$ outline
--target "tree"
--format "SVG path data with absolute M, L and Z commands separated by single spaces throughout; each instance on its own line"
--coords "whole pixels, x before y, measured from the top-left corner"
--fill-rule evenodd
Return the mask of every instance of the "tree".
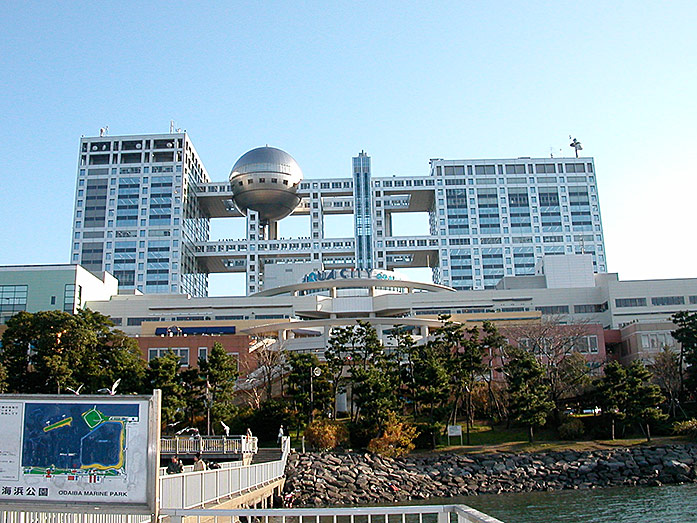
M 315 410 L 325 412 L 329 410 L 332 399 L 330 393 L 331 388 L 328 382 L 326 369 L 314 354 L 302 353 L 290 353 L 288 357 L 289 372 L 287 379 L 288 384 L 287 392 L 296 415 L 296 427 L 299 432 L 300 427 L 313 419 Z M 319 372 L 314 371 L 319 368 Z
M 479 330 L 476 326 L 466 329 L 462 325 L 455 324 L 448 319 L 442 327 L 435 332 L 435 343 L 442 343 L 449 358 L 448 368 L 450 375 L 454 398 L 451 418 L 453 423 L 457 423 L 457 413 L 460 405 L 464 404 L 466 424 L 466 432 L 467 444 L 470 444 L 470 429 L 474 420 L 473 392 L 476 381 L 482 375 L 486 368 L 483 362 L 484 349 L 479 340 Z
M 200 359 L 198 363 L 200 376 L 205 383 L 206 402 L 211 413 L 207 415 L 209 430 L 211 425 L 215 425 L 222 420 L 231 418 L 235 410 L 233 399 L 236 381 L 238 376 L 237 361 L 235 357 L 227 353 L 220 342 L 216 342 L 208 355 L 207 359 Z
M 549 400 L 553 402 L 555 417 L 560 418 L 565 406 L 565 401 L 578 396 L 590 382 L 591 368 L 586 362 L 585 358 L 578 352 L 589 350 L 588 338 L 589 332 L 585 324 L 563 325 L 556 319 L 543 319 L 540 323 L 532 323 L 520 325 L 506 329 L 506 334 L 517 341 L 519 346 L 533 354 L 545 370 L 545 380 L 549 388 Z
M 626 368 L 616 361 L 612 361 L 606 365 L 604 375 L 599 381 L 596 391 L 596 395 L 597 403 L 601 406 L 604 413 L 610 417 L 611 423 L 611 437 L 614 441 L 616 433 L 616 421 L 623 420 L 626 416 L 626 405 L 629 393 L 627 386 L 627 373 Z
M 0 394 L 3 393 L 7 392 L 7 372 L 4 365 L 0 362 Z
M 346 380 L 343 374 L 345 366 L 349 357 L 354 338 L 353 327 L 351 326 L 333 328 L 324 355 L 332 397 L 336 398 L 338 394 L 346 391 Z M 336 402 L 334 401 L 331 408 L 333 417 L 336 418 Z
M 539 427 L 544 425 L 550 412 L 554 408 L 554 404 L 548 399 L 549 393 L 549 388 L 544 379 L 545 370 L 532 354 L 524 350 L 511 348 L 509 352 L 509 358 L 504 367 L 504 371 L 508 387 L 510 413 L 516 421 L 528 427 L 529 441 L 534 442 L 534 427 Z
M 352 398 L 356 408 L 354 421 L 360 416 L 365 426 L 371 431 L 379 431 L 386 420 L 388 411 L 396 411 L 399 405 L 399 397 L 396 393 L 400 383 L 398 355 L 395 351 L 388 351 L 382 346 L 375 329 L 369 322 L 359 320 L 354 328 L 354 344 L 352 349 L 349 373 L 351 380 Z
M 600 381 L 598 392 L 599 401 L 606 413 L 610 415 L 612 422 L 612 434 L 613 440 L 615 435 L 614 424 L 616 419 L 625 419 L 630 423 L 635 422 L 650 442 L 650 423 L 666 418 L 658 407 L 664 400 L 659 387 L 651 382 L 651 374 L 641 361 L 636 360 L 629 367 L 624 367 L 617 362 L 610 362 L 605 369 L 605 375 Z
M 160 389 L 162 393 L 161 421 L 165 426 L 176 421 L 182 421 L 184 418 L 184 410 L 185 404 L 184 397 L 185 391 L 179 374 L 180 362 L 180 357 L 170 350 L 166 354 L 160 357 L 151 359 L 146 374 L 146 382 L 151 389 Z
M 263 398 L 259 397 L 259 404 L 262 401 L 271 401 L 273 394 L 273 385 L 276 379 L 282 379 L 284 363 L 286 358 L 286 352 L 282 346 L 271 346 L 262 341 L 257 346 L 253 353 L 255 359 L 256 369 L 255 374 L 259 376 L 264 394 Z
M 654 357 L 654 360 L 650 366 L 650 370 L 653 376 L 654 383 L 659 386 L 664 395 L 668 396 L 669 404 L 669 410 L 672 414 L 672 418 L 676 416 L 676 408 L 679 404 L 679 398 L 681 383 L 681 373 L 679 359 L 679 355 L 667 347 L 664 347 L 662 351 Z
M 680 343 L 679 364 L 680 371 L 681 391 L 685 388 L 693 395 L 697 395 L 697 312 L 681 311 L 672 316 L 671 321 L 678 327 L 670 333 L 674 339 Z M 687 376 L 684 376 L 683 368 L 687 367 Z
M 178 378 L 182 386 L 183 393 L 181 398 L 184 404 L 183 411 L 183 418 L 192 426 L 196 425 L 200 420 L 205 418 L 206 410 L 206 381 L 201 375 L 198 367 L 189 367 L 178 371 Z
M 651 382 L 652 377 L 651 373 L 640 360 L 635 360 L 627 369 L 627 382 L 628 398 L 626 407 L 627 419 L 637 423 L 645 434 L 647 441 L 651 441 L 650 423 L 665 419 L 667 416 L 661 412 L 659 406 L 665 399 L 662 395 L 659 387 Z
M 414 410 L 416 414 L 427 411 L 431 423 L 444 418 L 448 400 L 451 392 L 451 378 L 448 367 L 449 357 L 446 347 L 434 342 L 415 346 L 412 351 L 408 365 L 404 370 L 409 373 L 403 376 L 414 402 Z
M 13 392 L 46 393 L 65 393 L 68 387 L 74 389 L 83 386 L 83 393 L 94 393 L 101 388 L 109 388 L 117 379 L 121 379 L 119 392 L 143 392 L 144 363 L 136 342 L 114 328 L 109 318 L 85 308 L 74 315 L 60 311 L 46 311 L 34 313 L 21 312 L 11 318 L 3 335 L 3 348 L 0 354 L 8 373 L 8 389 Z
M 506 410 L 502 384 L 494 376 L 495 366 L 502 362 L 509 347 L 508 340 L 501 334 L 493 323 L 485 321 L 482 326 L 484 337 L 482 340 L 483 351 L 486 364 L 486 369 L 482 376 L 486 384 L 487 397 L 487 401 L 483 402 L 487 411 L 492 424 L 504 418 L 506 414 Z
M 117 379 L 121 379 L 118 391 L 122 393 L 151 393 L 143 388 L 143 382 L 145 375 L 146 364 L 142 357 L 137 341 L 114 327 L 112 321 L 106 316 L 88 309 L 78 310 L 77 317 L 94 335 L 93 343 L 87 350 L 75 375 L 76 382 L 85 384 L 85 390 L 94 391 L 104 388 L 109 388 Z
M 13 392 L 24 393 L 58 393 L 65 392 L 66 386 L 76 388 L 77 384 L 74 375 L 86 356 L 88 347 L 95 341 L 95 335 L 73 315 L 60 311 L 45 311 L 34 313 L 20 312 L 8 320 L 7 329 L 3 335 L 3 360 L 8 372 L 9 389 Z

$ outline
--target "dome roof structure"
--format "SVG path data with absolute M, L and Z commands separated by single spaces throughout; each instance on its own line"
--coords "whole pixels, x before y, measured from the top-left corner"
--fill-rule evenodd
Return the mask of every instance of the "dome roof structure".
M 296 195 L 299 184 L 303 177 L 302 171 L 293 157 L 284 151 L 273 147 L 266 146 L 251 150 L 240 157 L 234 165 L 230 174 L 230 181 L 232 186 L 234 205 L 245 215 L 249 209 L 258 212 L 261 222 L 276 221 L 290 215 L 300 202 L 300 197 Z

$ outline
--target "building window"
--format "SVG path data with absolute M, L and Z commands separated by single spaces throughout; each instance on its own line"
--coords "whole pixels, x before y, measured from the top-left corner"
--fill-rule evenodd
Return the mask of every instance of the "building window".
M 646 306 L 647 302 L 646 303 L 646 298 L 626 298 L 622 299 L 615 299 L 616 307 L 620 308 L 631 307 L 642 307 Z
M 558 305 L 556 306 L 545 306 L 535 307 L 535 310 L 542 312 L 543 315 L 554 315 L 569 314 L 569 307 L 566 305 Z
M 201 361 L 206 361 L 207 359 L 208 348 L 206 347 L 199 347 L 198 350 L 198 360 Z
M 170 348 L 166 347 L 164 348 L 150 348 L 148 352 L 148 361 L 157 358 L 167 355 L 170 350 L 180 358 L 180 365 L 183 367 L 189 367 L 189 348 L 180 348 L 174 347 Z
M 27 310 L 26 309 L 28 289 L 28 285 L 2 285 L 0 288 L 0 323 L 4 323 L 12 316 L 18 312 Z
M 656 306 L 675 305 L 684 305 L 685 301 L 683 296 L 669 296 L 667 297 L 652 297 L 651 300 L 652 305 Z
M 74 284 L 66 284 L 64 288 L 64 298 L 63 311 L 73 313 L 77 307 L 79 308 L 81 304 L 81 286 L 77 286 Z
M 583 336 L 579 337 L 576 341 L 575 347 L 578 352 L 584 353 L 597 354 L 598 352 L 598 340 L 596 335 L 591 335 L 589 336 Z

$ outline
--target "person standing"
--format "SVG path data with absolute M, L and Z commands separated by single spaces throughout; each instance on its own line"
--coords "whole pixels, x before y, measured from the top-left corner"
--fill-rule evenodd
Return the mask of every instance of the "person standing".
M 206 466 L 205 462 L 201 459 L 201 453 L 199 452 L 194 456 L 194 460 L 193 471 L 197 472 L 198 471 L 204 471 L 206 470 Z
M 177 455 L 173 455 L 170 462 L 167 467 L 167 473 L 172 474 L 183 473 L 183 466 Z
M 281 425 L 279 429 L 278 435 L 277 438 L 277 443 L 280 445 L 282 441 L 283 435 L 284 437 L 284 432 L 283 425 Z

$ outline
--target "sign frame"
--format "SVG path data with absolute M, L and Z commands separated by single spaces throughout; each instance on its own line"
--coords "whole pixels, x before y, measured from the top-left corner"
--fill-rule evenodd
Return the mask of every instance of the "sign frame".
M 56 395 L 0 394 L 0 403 L 7 401 L 22 401 L 22 409 L 26 403 L 52 401 L 59 404 L 92 403 L 126 403 L 130 401 L 147 402 L 147 448 L 145 453 L 147 457 L 146 470 L 146 499 L 144 503 L 115 503 L 91 501 L 62 501 L 48 500 L 44 501 L 37 497 L 30 500 L 22 499 L 18 500 L 2 498 L 3 511 L 12 511 L 80 513 L 85 514 L 92 513 L 134 515 L 148 515 L 157 518 L 159 510 L 159 472 L 161 413 L 161 391 L 157 389 L 150 395 Z
M 460 437 L 460 445 L 464 444 L 463 443 L 463 439 L 462 426 L 458 424 L 459 425 L 448 425 L 447 428 L 448 444 L 450 444 L 450 437 Z

